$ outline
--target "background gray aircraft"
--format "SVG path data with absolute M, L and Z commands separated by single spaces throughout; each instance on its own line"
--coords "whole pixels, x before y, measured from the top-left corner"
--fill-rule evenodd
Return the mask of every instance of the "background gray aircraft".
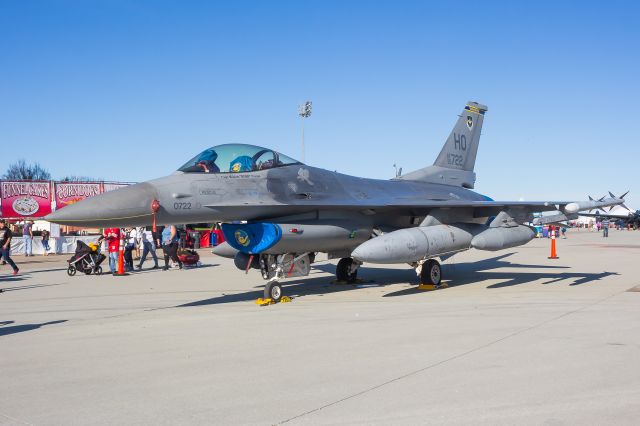
M 624 203 L 623 199 L 614 197 L 583 202 L 551 201 L 538 202 L 496 201 L 473 191 L 475 180 L 474 167 L 486 106 L 468 102 L 433 165 L 388 181 L 360 178 L 308 166 L 270 149 L 240 144 L 220 145 L 206 150 L 189 161 L 172 175 L 142 183 L 87 199 L 53 213 L 46 219 L 56 223 L 90 227 L 149 225 L 152 220 L 152 202 L 158 201 L 157 221 L 161 224 L 177 224 L 221 221 L 227 243 L 218 248 L 217 253 L 235 256 L 236 265 L 241 269 L 261 269 L 263 278 L 269 280 L 265 288 L 265 297 L 277 301 L 283 295 L 279 281 L 287 277 L 307 275 L 316 253 L 325 252 L 331 258 L 340 258 L 336 273 L 338 280 L 354 282 L 361 263 L 408 263 L 414 267 L 422 283 L 438 288 L 442 279 L 441 267 L 437 259 L 472 248 L 493 251 L 525 244 L 534 237 L 534 231 L 524 224 L 532 221 L 534 212 L 558 210 L 558 216 L 573 215 L 579 211 Z

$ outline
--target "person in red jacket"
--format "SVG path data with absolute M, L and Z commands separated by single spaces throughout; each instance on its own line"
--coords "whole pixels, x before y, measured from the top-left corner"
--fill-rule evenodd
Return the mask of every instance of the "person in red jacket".
M 120 242 L 120 228 L 107 228 L 104 232 L 104 236 L 106 240 L 108 245 L 109 259 L 109 266 L 112 274 L 116 273 L 116 267 L 118 259 L 118 255 Z

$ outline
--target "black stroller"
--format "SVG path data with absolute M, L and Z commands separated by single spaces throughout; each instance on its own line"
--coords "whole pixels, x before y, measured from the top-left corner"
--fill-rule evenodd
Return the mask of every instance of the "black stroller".
M 78 270 L 88 275 L 94 274 L 97 275 L 102 275 L 102 268 L 100 265 L 107 257 L 99 252 L 99 244 L 94 244 L 88 245 L 82 241 L 78 240 L 75 253 L 68 261 L 69 265 L 67 269 L 68 276 L 74 276 Z

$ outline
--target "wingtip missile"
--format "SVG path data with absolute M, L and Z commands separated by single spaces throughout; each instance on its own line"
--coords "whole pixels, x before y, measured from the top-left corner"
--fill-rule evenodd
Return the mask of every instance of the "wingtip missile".
M 564 208 L 564 212 L 568 214 L 573 214 L 577 213 L 581 211 L 589 210 L 590 211 L 597 208 L 601 208 L 610 207 L 624 204 L 624 199 L 615 197 L 612 193 L 609 194 L 613 197 L 606 199 L 603 197 L 597 201 L 593 200 L 568 203 Z
M 610 191 L 608 191 L 609 194 L 612 199 L 614 199 L 623 201 L 623 202 L 619 203 L 620 206 L 624 208 L 628 211 L 630 211 L 630 210 L 624 203 L 624 199 L 625 197 L 630 191 L 629 190 L 627 191 L 619 197 L 617 197 Z M 609 206 L 609 212 L 612 210 L 613 206 Z

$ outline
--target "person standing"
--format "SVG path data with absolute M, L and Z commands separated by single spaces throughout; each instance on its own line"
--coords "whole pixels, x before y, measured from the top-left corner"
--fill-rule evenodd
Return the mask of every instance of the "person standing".
M 142 240 L 143 250 L 141 258 L 137 268 L 140 271 L 144 262 L 150 252 L 154 261 L 154 265 L 153 269 L 159 269 L 158 260 L 156 252 L 156 245 L 153 232 L 147 228 L 141 232 L 142 236 Z
M 108 245 L 109 263 L 110 270 L 112 274 L 116 274 L 116 267 L 118 260 L 118 255 L 120 240 L 120 228 L 109 228 L 104 230 L 104 236 L 106 240 Z
M 24 250 L 25 256 L 33 256 L 32 251 L 33 232 L 32 231 L 32 221 L 25 221 L 23 228 L 23 232 Z
M 136 245 L 135 249 L 136 255 L 135 259 L 140 259 L 141 257 L 141 250 L 143 247 L 143 234 L 145 230 L 145 228 L 143 227 L 137 227 L 135 228 L 136 232 Z
M 601 221 L 602 225 L 603 237 L 608 238 L 609 231 L 610 219 L 607 217 L 606 217 Z
M 165 265 L 163 269 L 165 271 L 169 269 L 169 260 L 170 258 L 177 264 L 181 270 L 183 266 L 177 255 L 179 236 L 176 228 L 173 224 L 169 226 L 166 226 L 162 232 L 162 244 L 164 255 L 164 259 Z
M 128 272 L 133 271 L 134 267 L 133 260 L 133 252 L 135 248 L 137 239 L 137 232 L 135 228 L 129 228 L 126 234 L 126 242 L 124 254 L 125 266 L 125 270 Z
M 155 232 L 153 232 L 153 236 L 156 247 L 156 250 L 163 249 L 164 254 L 164 250 L 162 242 L 162 234 L 165 228 L 166 227 L 162 225 L 158 225 Z M 170 261 L 170 267 L 173 267 L 172 263 L 174 262 Z
M 42 238 L 43 254 L 43 256 L 47 256 L 50 249 L 49 243 L 50 233 L 50 232 L 46 230 L 43 230 L 41 234 Z
M 18 275 L 19 269 L 11 258 L 10 255 L 12 233 L 5 221 L 0 219 L 0 257 L 13 268 L 13 275 Z

